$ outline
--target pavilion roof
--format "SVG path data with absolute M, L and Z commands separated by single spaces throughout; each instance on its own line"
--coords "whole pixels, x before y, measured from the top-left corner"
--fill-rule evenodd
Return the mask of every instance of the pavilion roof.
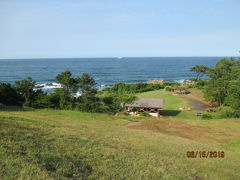
M 152 108 L 163 108 L 164 102 L 164 100 L 160 98 L 138 98 L 131 104 L 125 104 L 125 106 L 130 107 L 137 107 Z

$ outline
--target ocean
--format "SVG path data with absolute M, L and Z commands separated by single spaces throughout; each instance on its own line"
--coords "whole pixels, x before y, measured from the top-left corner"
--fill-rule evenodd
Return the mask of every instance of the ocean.
M 130 58 L 125 57 L 121 58 L 55 58 L 47 59 L 49 58 L 41 59 L 0 59 L 0 81 L 3 82 L 13 83 L 17 80 L 20 80 L 30 76 L 39 84 L 44 83 L 51 83 L 55 82 L 55 76 L 65 70 L 70 70 L 74 76 L 78 76 L 85 72 L 89 73 L 97 81 L 97 86 L 101 88 L 111 86 L 115 83 L 118 82 L 132 83 L 143 82 L 153 78 L 164 79 L 171 82 L 178 81 L 182 81 L 182 80 L 195 77 L 194 73 L 189 71 L 190 68 L 196 65 L 204 65 L 210 67 L 214 66 L 222 57 L 140 57 Z

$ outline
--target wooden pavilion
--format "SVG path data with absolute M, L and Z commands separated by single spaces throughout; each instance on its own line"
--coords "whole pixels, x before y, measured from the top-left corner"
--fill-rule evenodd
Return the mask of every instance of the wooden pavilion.
M 162 109 L 164 104 L 164 100 L 160 98 L 138 98 L 131 104 L 125 104 L 124 106 L 126 111 L 131 112 L 135 112 L 135 114 L 139 113 L 140 112 L 144 112 L 148 113 L 153 116 L 159 117 L 160 115 L 160 109 Z

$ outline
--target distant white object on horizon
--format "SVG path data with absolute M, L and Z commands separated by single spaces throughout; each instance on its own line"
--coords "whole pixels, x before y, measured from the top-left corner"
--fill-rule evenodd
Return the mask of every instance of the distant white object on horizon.
M 118 57 L 118 59 L 123 59 L 123 57 Z

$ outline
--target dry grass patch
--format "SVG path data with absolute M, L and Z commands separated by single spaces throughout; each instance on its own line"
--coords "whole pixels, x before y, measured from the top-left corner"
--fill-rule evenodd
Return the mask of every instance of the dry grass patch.
M 221 129 L 208 126 L 204 123 L 175 120 L 159 120 L 154 119 L 150 120 L 144 120 L 139 122 L 129 123 L 128 128 L 153 131 L 158 133 L 162 133 L 167 135 L 176 136 L 189 139 L 200 142 L 211 142 L 215 143 L 226 144 L 230 142 L 235 139 L 237 135 L 233 132 L 228 131 L 224 131 Z M 232 122 L 235 123 L 237 122 Z

